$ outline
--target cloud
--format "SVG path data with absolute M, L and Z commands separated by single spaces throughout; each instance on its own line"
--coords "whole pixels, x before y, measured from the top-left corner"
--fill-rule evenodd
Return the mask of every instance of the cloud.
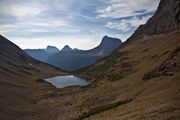
M 56 0 L 45 0 L 47 1 L 41 0 L 33 0 L 29 1 L 15 0 L 1 0 L 0 3 L 0 27 L 1 25 L 0 32 L 2 33 L 6 33 L 12 31 L 17 32 L 18 30 L 22 31 L 23 30 L 28 32 L 31 31 L 35 31 L 39 32 L 46 31 L 55 31 L 59 32 L 59 31 L 68 33 L 80 32 L 79 28 L 80 29 L 78 21 L 82 22 L 82 19 L 92 22 L 95 20 L 93 18 L 80 12 L 85 8 L 90 5 L 82 0 L 78 1 L 74 0 L 67 0 L 69 1 L 63 0 L 60 1 Z M 82 5 L 79 3 L 82 3 L 86 5 Z M 83 8 L 80 7 L 83 6 Z
M 27 2 L 21 2 L 18 0 L 13 0 L 15 1 L 11 0 L 2 0 L 1 3 L 0 8 L 1 6 L 0 11 L 0 15 L 5 16 L 10 16 L 14 17 L 18 19 L 21 19 L 27 17 L 31 17 L 29 18 L 36 16 L 40 14 L 47 9 L 46 8 L 43 4 L 41 4 L 38 2 L 36 2 L 36 3 L 32 1 L 30 2 L 31 1 Z
M 104 25 L 104 27 L 110 30 L 115 31 L 119 31 L 118 33 L 114 34 L 117 37 L 123 40 L 124 41 L 132 34 L 139 25 L 144 24 L 145 24 L 148 19 L 152 16 L 154 12 L 157 8 L 158 4 L 160 0 L 106 0 L 106 4 L 102 5 L 104 6 L 99 6 L 96 11 L 97 15 L 96 18 L 99 19 L 104 19 L 108 20 Z
M 145 16 L 141 18 L 139 17 L 134 17 L 126 19 L 122 19 L 118 21 L 114 22 L 109 22 L 105 25 L 106 27 L 106 28 L 119 30 L 124 32 L 128 32 L 133 27 L 137 28 L 139 25 L 144 24 L 145 24 L 147 20 L 152 16 L 150 15 L 146 16 Z
M 52 45 L 61 44 L 62 47 L 66 44 L 69 44 L 73 47 L 78 47 L 84 49 L 95 47 L 101 40 L 103 36 L 107 35 L 113 37 L 118 37 L 123 40 L 127 38 L 128 35 L 132 34 L 132 30 L 140 24 L 145 23 L 147 19 L 145 18 L 144 14 L 146 14 L 150 11 L 154 11 L 156 7 L 159 0 L 96 0 L 0 0 L 0 33 L 11 39 L 23 48 L 33 48 L 38 46 L 43 47 L 48 44 Z M 34 42 L 37 41 L 38 45 L 33 45 Z M 126 16 L 130 19 L 121 18 Z M 67 43 L 64 41 L 69 41 Z
M 130 28 L 130 24 L 128 22 L 122 21 L 120 22 L 108 22 L 105 27 L 110 29 L 114 29 L 124 31 L 125 32 L 129 30 Z
M 108 0 L 107 3 L 107 5 L 102 7 L 99 7 L 96 12 L 98 13 L 97 18 L 120 18 L 124 17 L 135 16 L 151 12 L 156 10 L 159 0 Z
M 125 41 L 130 37 L 131 33 L 126 33 L 128 34 L 116 34 L 115 36 L 116 38 L 120 38 L 123 42 Z
M 64 20 L 57 20 L 51 19 L 53 20 L 46 18 L 48 19 L 35 19 L 37 20 L 32 19 L 31 21 L 27 20 L 22 20 L 10 23 L 0 23 L 0 33 L 3 34 L 17 34 L 15 35 L 23 34 L 27 33 L 25 34 L 33 35 L 33 33 L 37 33 L 39 32 L 43 33 L 52 32 L 67 32 L 72 33 L 79 32 L 79 30 L 78 29 L 73 27 L 70 23 Z
M 31 49 L 44 48 L 45 48 L 49 45 L 55 46 L 59 48 L 60 49 L 64 47 L 65 45 L 69 45 L 72 48 L 78 48 L 86 50 L 90 49 L 95 47 L 100 43 L 101 39 L 94 41 L 94 40 L 90 38 L 86 38 L 82 39 L 76 38 L 72 36 L 62 37 L 61 38 L 59 37 L 40 36 L 40 37 L 31 38 L 23 37 L 9 37 L 7 38 L 13 40 L 14 43 L 18 45 L 23 49 L 29 48 L 30 45 L 31 47 Z M 88 40 L 88 45 L 87 43 Z M 37 44 L 34 44 L 35 43 Z

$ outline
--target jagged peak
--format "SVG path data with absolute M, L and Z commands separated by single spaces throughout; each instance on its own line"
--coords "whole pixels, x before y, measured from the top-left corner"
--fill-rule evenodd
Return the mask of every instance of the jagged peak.
M 69 45 L 65 45 L 61 50 L 62 51 L 73 51 L 73 50 Z

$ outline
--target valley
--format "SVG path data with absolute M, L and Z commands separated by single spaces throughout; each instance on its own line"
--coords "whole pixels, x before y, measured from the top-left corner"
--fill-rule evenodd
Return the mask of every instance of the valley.
M 115 50 L 110 50 L 108 54 L 88 65 L 74 71 L 63 70 L 50 64 L 41 62 L 33 58 L 17 46 L 4 37 L 0 36 L 0 103 L 0 119 L 5 120 L 179 120 L 180 118 L 180 54 L 180 4 L 179 0 L 161 0 L 158 8 L 154 15 L 143 25 L 141 25 L 127 41 L 117 46 Z M 43 80 L 44 79 L 59 76 L 63 80 L 68 79 L 63 77 L 72 77 L 77 79 L 77 77 L 87 80 L 90 84 L 84 85 L 76 85 L 56 88 L 50 83 Z M 99 46 L 91 51 L 72 50 L 76 53 L 78 52 L 82 54 L 91 52 L 96 53 L 103 49 Z M 63 53 L 55 48 L 51 52 L 56 53 L 55 56 L 56 57 Z M 69 53 L 69 49 L 67 45 L 65 51 Z M 107 41 L 104 44 L 109 45 Z

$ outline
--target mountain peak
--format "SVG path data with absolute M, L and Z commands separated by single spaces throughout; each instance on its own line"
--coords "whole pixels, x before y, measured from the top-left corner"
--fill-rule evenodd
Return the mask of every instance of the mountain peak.
M 72 51 L 74 50 L 67 45 L 65 45 L 64 48 L 61 49 L 61 51 Z
M 115 42 L 122 43 L 122 41 L 120 39 L 107 36 L 104 36 L 101 42 L 101 44 L 108 44 L 112 42 L 112 41 Z
M 122 43 L 123 42 L 119 39 L 117 38 L 107 37 L 109 36 L 104 36 L 99 46 L 103 52 L 105 56 L 109 55 L 112 51 L 119 47 Z
M 46 49 L 46 52 L 51 53 L 55 53 L 59 52 L 59 49 L 57 47 L 48 45 Z
M 104 36 L 103 39 L 105 39 L 110 38 L 108 36 Z

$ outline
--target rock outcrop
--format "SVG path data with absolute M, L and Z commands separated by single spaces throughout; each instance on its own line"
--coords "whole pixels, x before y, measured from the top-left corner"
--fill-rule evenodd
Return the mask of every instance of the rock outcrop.
M 163 63 L 162 61 L 162 64 L 154 69 L 145 74 L 144 73 L 143 80 L 149 80 L 153 78 L 156 78 L 162 76 L 171 76 L 177 72 L 180 72 L 180 47 L 179 47 L 175 49 L 168 57 Z

